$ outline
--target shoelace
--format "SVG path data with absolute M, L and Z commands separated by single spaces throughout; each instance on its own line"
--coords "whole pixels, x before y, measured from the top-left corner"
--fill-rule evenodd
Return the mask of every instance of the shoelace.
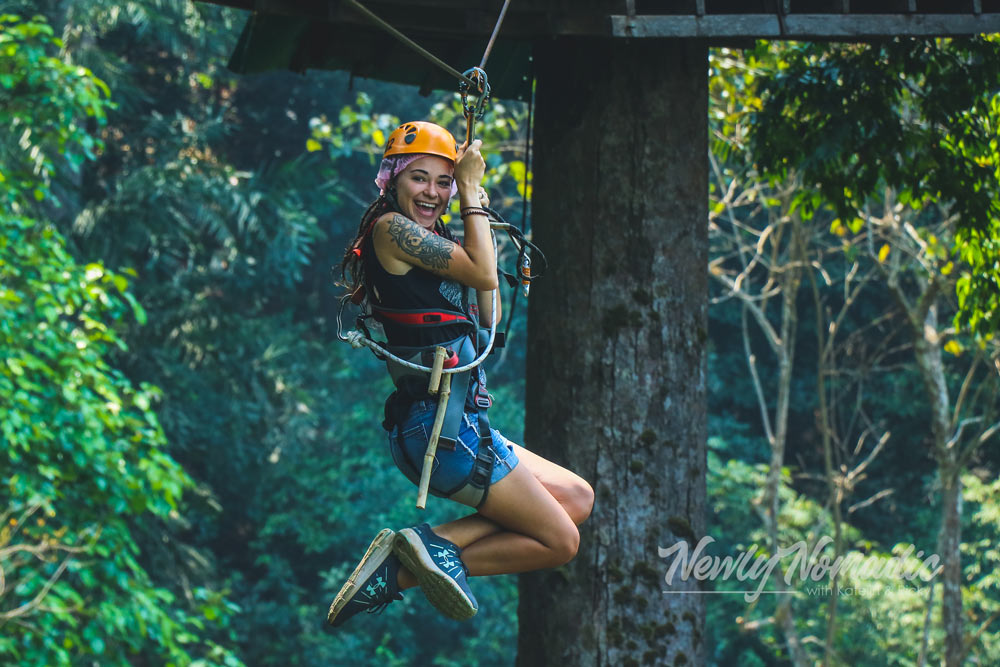
M 396 592 L 393 596 L 369 608 L 366 612 L 370 614 L 380 614 L 392 601 L 401 600 L 403 599 L 402 593 Z

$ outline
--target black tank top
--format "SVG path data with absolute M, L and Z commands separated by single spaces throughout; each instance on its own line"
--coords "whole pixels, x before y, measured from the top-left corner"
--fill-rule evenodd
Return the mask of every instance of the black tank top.
M 465 300 L 466 288 L 456 281 L 442 278 L 421 268 L 413 267 L 406 274 L 394 275 L 385 270 L 376 254 L 372 234 L 368 234 L 361 244 L 361 256 L 365 279 L 365 286 L 370 302 L 375 306 L 388 309 L 409 310 L 433 310 L 464 315 L 468 305 Z M 389 345 L 416 347 L 429 346 L 453 340 L 469 332 L 468 326 L 457 324 L 423 328 L 402 325 L 383 319 L 382 323 Z

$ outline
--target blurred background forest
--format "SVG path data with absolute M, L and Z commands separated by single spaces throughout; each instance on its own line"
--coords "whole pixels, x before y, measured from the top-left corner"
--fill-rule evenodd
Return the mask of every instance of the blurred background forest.
M 320 72 L 236 76 L 225 67 L 246 15 L 196 2 L 76 0 L 0 1 L 0 439 L 0 663 L 16 665 L 512 665 L 517 644 L 516 583 L 512 577 L 474 581 L 482 610 L 473 622 L 458 624 L 438 616 L 417 592 L 379 616 L 358 617 L 338 633 L 323 629 L 326 607 L 376 530 L 416 522 L 415 491 L 390 463 L 379 421 L 389 382 L 376 359 L 336 341 L 336 286 L 331 275 L 375 190 L 372 181 L 385 136 L 402 120 L 429 118 L 464 133 L 456 96 Z M 709 532 L 720 555 L 831 536 L 828 553 L 923 560 L 905 550 L 960 553 L 960 628 L 949 627 L 940 610 L 953 600 L 941 582 L 843 578 L 850 595 L 811 594 L 768 596 L 748 605 L 740 595 L 710 597 L 706 628 L 711 664 L 909 665 L 938 663 L 957 632 L 963 662 L 1000 665 L 998 414 L 997 208 L 970 209 L 961 188 L 998 201 L 1000 115 L 994 38 L 971 42 L 895 42 L 873 46 L 763 44 L 745 51 L 714 49 L 710 64 L 712 302 L 709 360 Z M 527 104 L 497 100 L 482 125 L 492 203 L 517 225 L 525 222 Z M 506 297 L 509 345 L 491 364 L 495 422 L 515 441 L 522 440 L 525 312 Z M 861 92 L 849 101 L 833 97 L 846 78 Z M 453 517 L 455 509 L 432 501 L 429 520 Z

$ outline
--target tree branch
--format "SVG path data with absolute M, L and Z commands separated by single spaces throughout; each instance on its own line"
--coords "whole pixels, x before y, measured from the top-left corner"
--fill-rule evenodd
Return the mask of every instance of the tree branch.
M 36 596 L 30 601 L 8 612 L 4 612 L 0 613 L 0 618 L 5 622 L 25 615 L 39 606 L 41 602 L 47 595 L 56 582 L 63 574 L 72 558 L 72 555 L 68 555 L 63 561 Z

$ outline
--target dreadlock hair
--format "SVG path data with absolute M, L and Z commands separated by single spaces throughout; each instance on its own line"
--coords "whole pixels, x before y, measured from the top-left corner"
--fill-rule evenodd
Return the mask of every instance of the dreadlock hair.
M 363 215 L 355 237 L 347 246 L 341 264 L 341 279 L 337 284 L 346 287 L 350 295 L 356 295 L 364 285 L 364 274 L 363 263 L 359 254 L 354 251 L 360 248 L 364 237 L 370 233 L 374 224 L 380 217 L 389 212 L 401 212 L 396 195 L 395 184 L 390 184 L 382 194 L 370 205 Z M 456 240 L 450 229 L 439 218 L 435 224 L 435 231 L 444 238 L 452 241 Z
M 357 294 L 358 289 L 362 287 L 364 280 L 363 264 L 360 255 L 354 251 L 359 250 L 363 239 L 370 231 L 375 221 L 387 212 L 398 208 L 395 204 L 395 197 L 391 197 L 388 193 L 383 193 L 369 206 L 363 215 L 355 238 L 347 245 L 342 260 L 340 268 L 341 279 L 337 284 L 346 287 L 351 295 Z

